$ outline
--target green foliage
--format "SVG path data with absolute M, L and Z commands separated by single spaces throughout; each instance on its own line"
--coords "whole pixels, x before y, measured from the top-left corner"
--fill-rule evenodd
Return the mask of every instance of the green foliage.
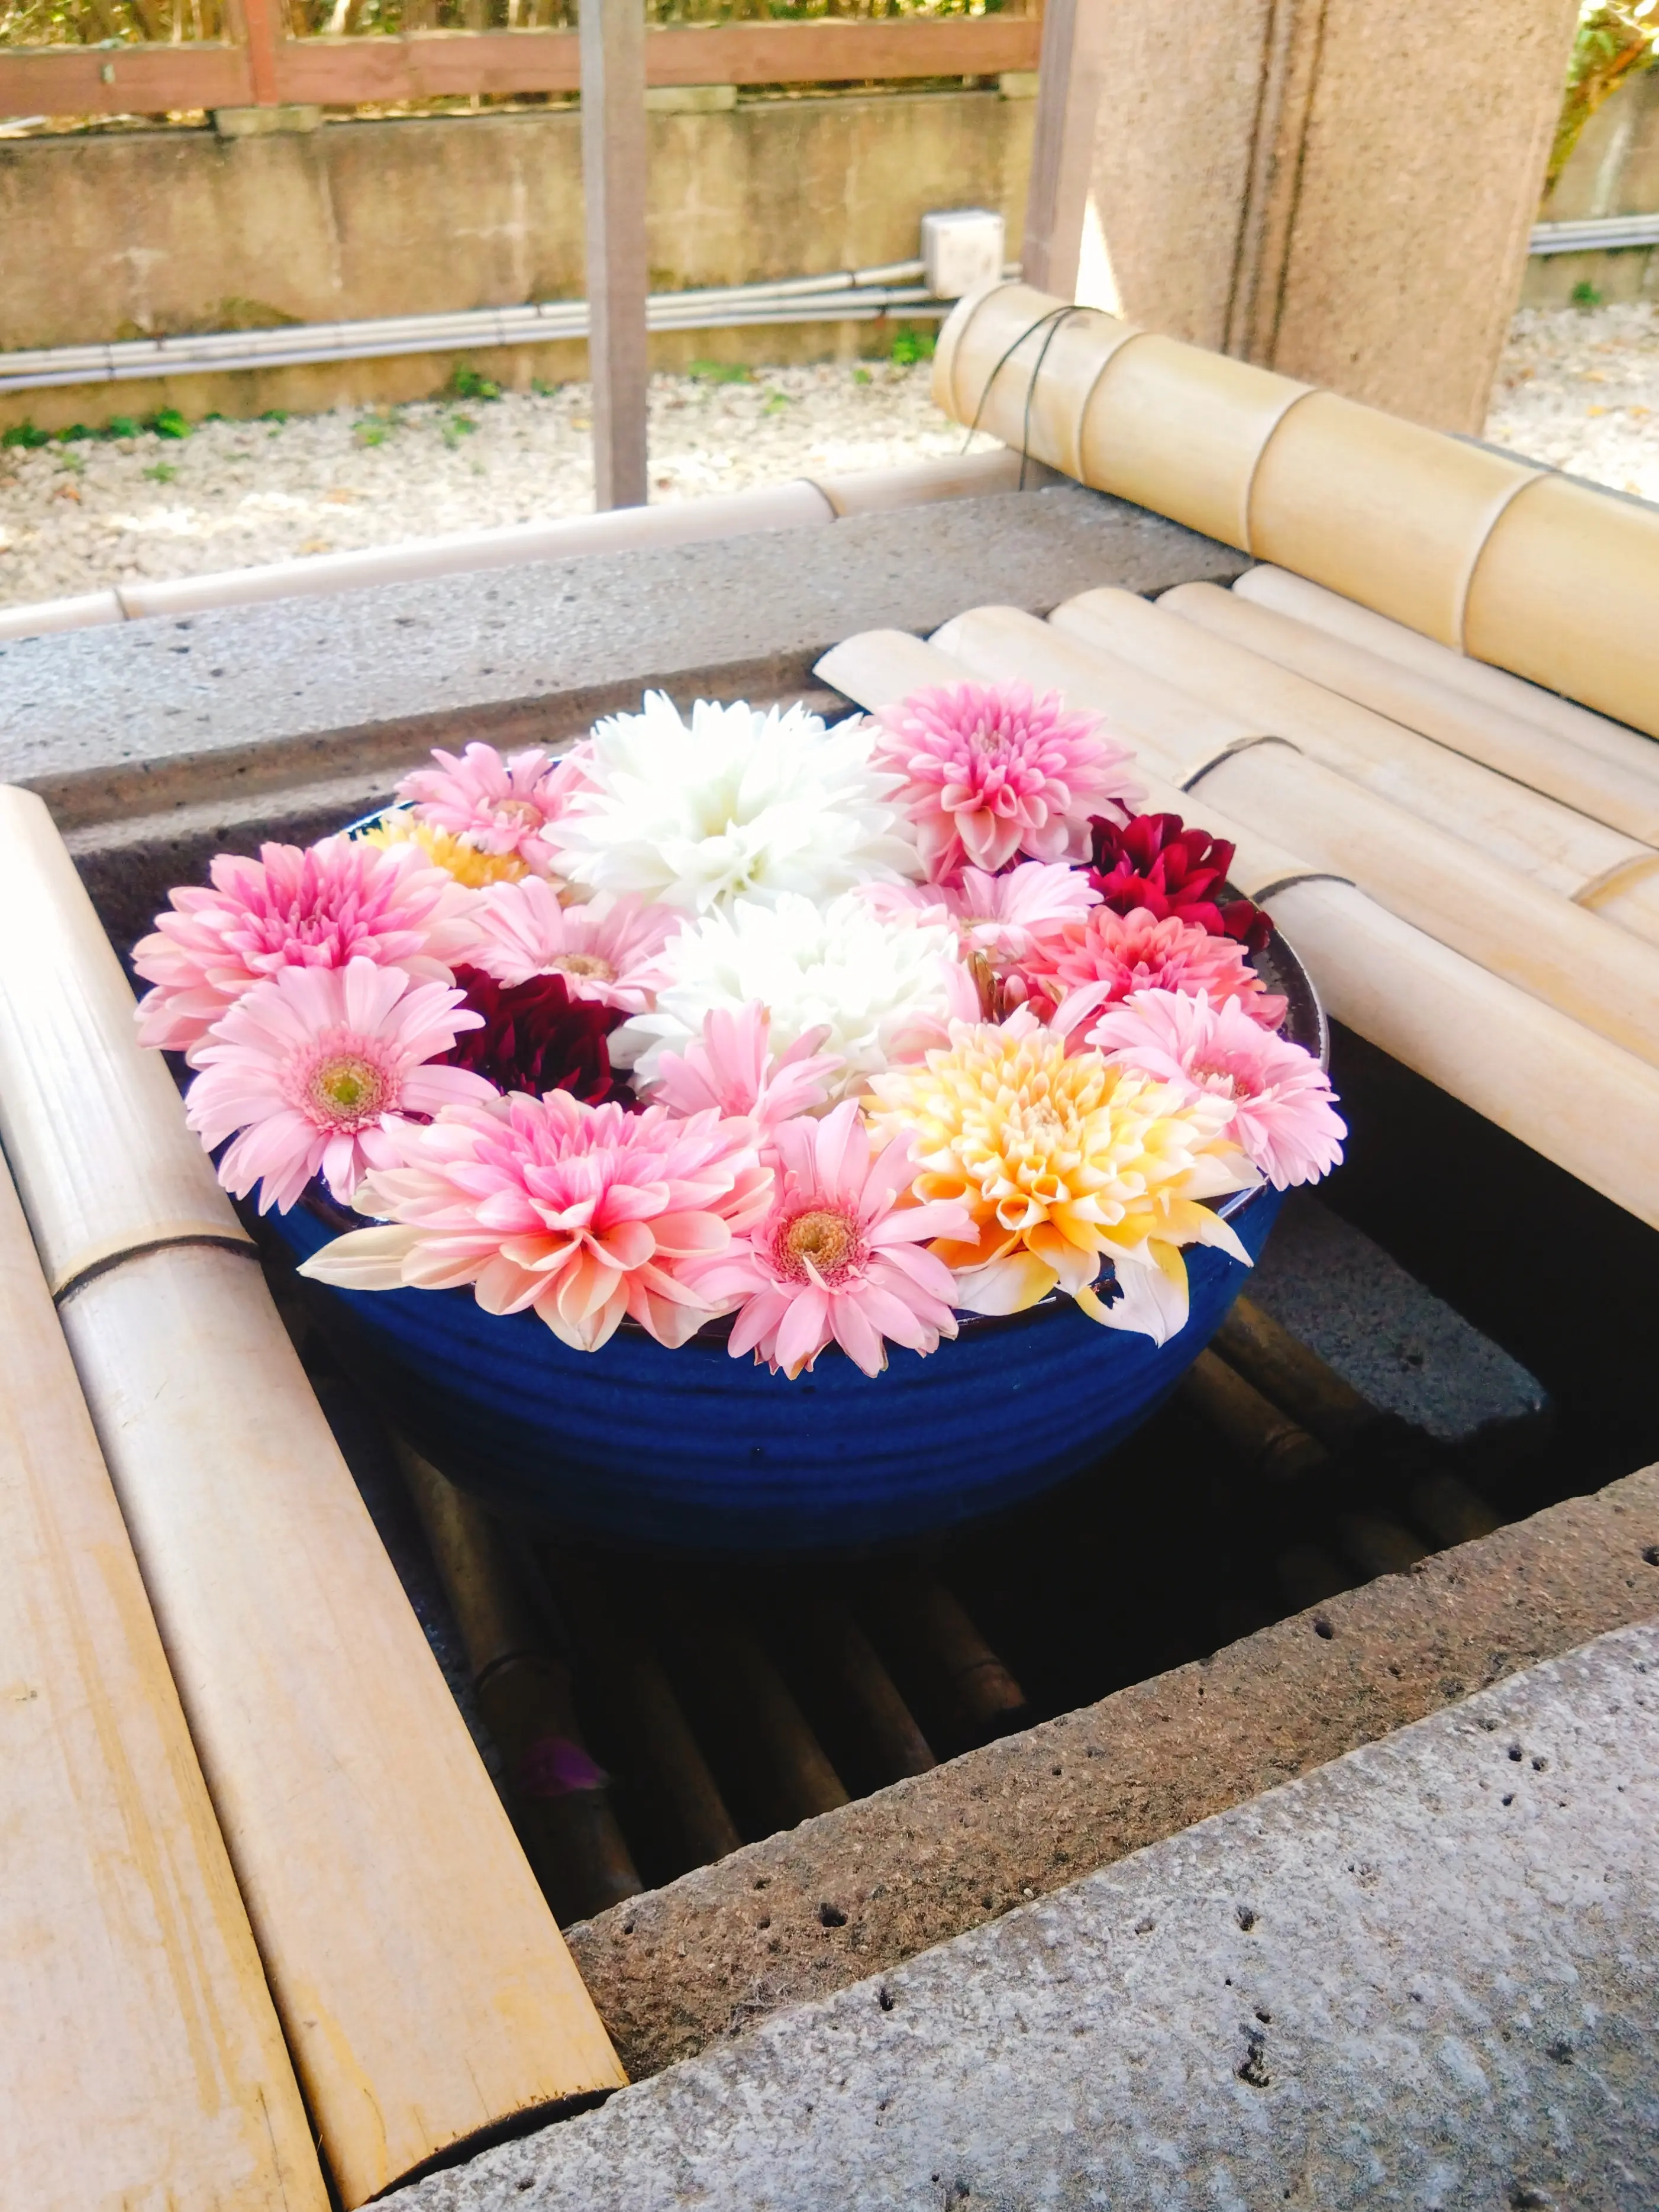
M 144 469 L 143 473 L 147 479 L 161 483 L 167 483 L 175 480 L 180 471 L 176 465 L 165 461 L 160 461 Z
M 461 365 L 455 368 L 450 380 L 450 394 L 454 399 L 480 402 L 498 401 L 501 397 L 500 385 L 468 366 Z
M 51 442 L 51 434 L 39 428 L 27 420 L 7 429 L 0 437 L 0 448 L 16 448 L 33 449 L 43 447 Z
M 289 411 L 284 410 L 273 408 L 264 411 L 258 418 L 260 421 L 280 426 L 287 423 L 290 418 Z
M 161 409 L 145 419 L 143 427 L 158 436 L 171 440 L 183 440 L 190 434 L 191 426 L 186 418 L 177 410 L 170 407 Z
M 873 378 L 870 371 L 863 368 L 854 368 L 852 380 L 854 385 L 866 386 L 872 385 Z
M 464 414 L 455 413 L 447 416 L 441 424 L 441 434 L 447 447 L 453 451 L 456 449 L 464 437 L 475 434 L 479 426 L 474 419 Z
M 1547 173 L 1546 192 L 1552 189 L 1565 168 L 1586 124 L 1608 96 L 1631 75 L 1655 64 L 1659 57 L 1659 9 L 1651 0 L 1583 0 L 1564 100 Z
M 1600 307 L 1603 301 L 1603 295 L 1595 285 L 1587 280 L 1581 280 L 1572 287 L 1570 295 L 1571 303 L 1580 308 L 1587 310 Z
M 111 440 L 136 438 L 140 433 L 140 425 L 135 418 L 123 416 L 110 418 L 102 434 L 105 438 Z
M 535 397 L 545 398 L 556 396 L 560 387 L 556 385 L 551 384 L 538 377 L 532 377 L 531 380 L 531 391 Z
M 770 416 L 781 413 L 796 403 L 792 396 L 778 389 L 769 392 L 762 410 L 764 415 Z
M 100 434 L 84 424 L 77 422 L 68 427 L 57 434 L 59 443 L 67 444 L 95 439 Z
M 384 445 L 393 432 L 401 427 L 401 417 L 394 409 L 370 413 L 355 425 L 354 438 L 360 447 L 374 448 Z
M 715 384 L 734 384 L 754 381 L 753 370 L 746 365 L 702 360 L 690 363 L 688 373 L 694 380 Z
M 890 357 L 896 365 L 909 367 L 933 359 L 936 341 L 933 332 L 917 330 L 908 325 L 902 325 L 892 341 Z

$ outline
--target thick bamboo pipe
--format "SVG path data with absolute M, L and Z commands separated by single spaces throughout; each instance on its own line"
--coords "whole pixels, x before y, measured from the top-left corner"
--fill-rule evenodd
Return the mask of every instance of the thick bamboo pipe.
M 1659 735 L 1659 629 L 1650 615 L 1659 588 L 1659 511 L 1239 362 L 1148 333 L 1015 283 L 968 295 L 945 323 L 935 355 L 934 395 L 946 411 L 1057 468 L 1322 584 L 1427 635 Z
M 1370 897 L 1203 799 L 1195 808 L 1191 799 L 1146 769 L 1145 753 L 1139 763 L 1152 809 L 1181 812 L 1237 846 L 1232 878 L 1239 890 L 1265 903 L 1307 968 L 1327 1011 L 1349 1028 L 1648 1224 L 1659 1228 L 1659 1153 L 1632 1135 L 1659 1125 L 1659 1071 L 1389 911 Z M 1006 665 L 981 666 L 897 631 L 873 631 L 841 643 L 818 661 L 816 672 L 856 703 L 873 711 L 925 686 L 1022 673 Z M 1078 708 L 1099 705 L 1058 673 L 1051 679 Z M 1027 680 L 1042 681 L 1040 665 L 1027 663 Z
M 1213 1350 L 1205 1350 L 1188 1370 L 1177 1389 L 1177 1401 L 1216 1431 L 1225 1441 L 1249 1475 L 1270 1482 L 1288 1483 L 1330 1470 L 1331 1456 L 1325 1446 L 1290 1413 L 1281 1409 Z
M 6 2201 L 33 2212 L 165 2205 L 178 2212 L 325 2212 L 326 2194 L 274 2007 L 82 1395 L 11 1181 L 0 1166 L 0 1340 L 6 1346 L 0 1425 L 0 1826 L 5 1842 L 0 1903 L 0 2115 Z
M 396 1455 L 437 1566 L 465 1652 L 479 1711 L 505 1762 L 507 1802 L 526 1855 L 554 1913 L 566 1924 L 587 1918 L 640 1892 L 642 1885 L 611 1804 L 607 1778 L 589 1757 L 580 1725 L 570 1670 L 550 1650 L 519 1585 L 504 1534 L 483 1507 L 397 1437 Z
M 1585 708 L 1540 686 L 1444 646 L 1316 583 L 1264 562 L 1248 571 L 1232 585 L 1236 595 L 1296 619 L 1333 638 L 1346 641 L 1404 671 L 1511 718 L 1535 726 L 1596 757 L 1644 776 L 1659 773 L 1652 739 L 1625 724 Z
M 164 1240 L 181 1217 L 229 1242 L 235 1222 L 170 1090 L 160 1096 L 133 1027 L 131 994 L 45 808 L 31 793 L 0 790 L 0 1128 L 49 1279 L 62 1285 L 62 1320 L 157 1618 L 290 2049 L 342 2202 L 353 2208 L 473 2136 L 622 2082 L 621 2070 L 265 1291 L 250 1250 Z M 131 1257 L 94 1231 L 118 1217 Z M 105 1198 L 112 1170 L 134 1176 L 129 1188 Z
M 1157 605 L 1293 674 L 1620 831 L 1649 848 L 1659 846 L 1659 747 L 1631 732 L 1628 743 L 1644 755 L 1638 763 L 1616 763 L 1501 709 L 1478 702 L 1364 648 L 1212 584 L 1190 584 L 1161 594 Z
M 1643 1058 L 1659 1064 L 1659 952 L 1357 785 L 1284 742 L 1268 741 L 1226 753 L 1181 779 L 1206 811 L 1212 801 L 1266 836 L 1290 836 L 1311 866 L 1355 881 L 1381 904 Z M 954 619 L 938 634 L 947 648 L 974 665 L 982 629 L 993 635 L 981 672 L 1019 676 L 1038 685 L 1061 686 L 1074 702 L 1111 714 L 1116 703 L 1115 659 L 1100 653 L 1091 686 L 1079 682 L 1077 670 L 1095 654 L 1088 603 L 1130 596 L 1096 593 L 1060 608 L 1049 626 L 1012 610 L 976 611 Z M 1064 619 L 1064 635 L 1084 652 L 1060 663 L 1049 659 L 1043 635 Z
M 1108 589 L 1081 594 L 1055 611 L 1052 623 L 1067 635 L 1152 672 L 1209 704 L 1248 718 L 1261 734 L 1285 738 L 1311 757 L 1544 889 L 1595 909 L 1650 945 L 1659 945 L 1659 851 L 1281 667 L 1212 624 L 1200 628 L 1161 601 L 1156 605 L 1130 592 Z

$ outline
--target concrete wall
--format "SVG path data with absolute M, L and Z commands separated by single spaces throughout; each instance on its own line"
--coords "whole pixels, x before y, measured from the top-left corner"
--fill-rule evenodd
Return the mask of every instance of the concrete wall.
M 169 131 L 0 143 L 0 349 L 198 331 L 467 308 L 580 295 L 584 288 L 579 114 L 570 112 L 331 123 L 314 133 L 222 141 L 210 131 Z M 654 289 L 732 283 L 885 263 L 916 253 L 920 216 L 931 208 L 982 204 L 1004 210 L 1013 238 L 1020 229 L 1034 103 L 985 92 L 744 101 L 726 112 L 652 114 L 650 259 Z M 423 356 L 398 361 L 16 395 L 0 402 L 0 425 L 29 416 L 46 428 L 173 404 L 191 416 L 421 396 L 442 386 L 453 358 Z M 681 334 L 653 342 L 659 366 L 702 357 L 754 361 L 809 360 L 892 343 L 879 325 L 817 325 Z M 477 365 L 510 382 L 583 374 L 586 348 L 568 344 L 480 355 Z
M 1109 51 L 1080 278 L 1081 296 L 1158 326 L 1449 430 L 1479 429 L 1508 319 L 1517 298 L 1577 13 L 1569 0 L 1112 0 L 1104 25 Z
M 1541 220 L 1562 220 L 1659 212 L 1659 67 L 1627 80 L 1591 118 L 1540 213 Z M 1565 305 L 1579 283 L 1589 283 L 1608 301 L 1659 297 L 1659 250 L 1650 248 L 1541 257 L 1530 261 L 1522 295 L 1523 305 Z

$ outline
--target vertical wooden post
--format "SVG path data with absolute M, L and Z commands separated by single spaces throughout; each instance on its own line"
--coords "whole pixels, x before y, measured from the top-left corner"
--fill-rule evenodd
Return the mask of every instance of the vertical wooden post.
M 1110 0 L 1045 0 L 1038 94 L 1021 264 L 1024 283 L 1066 300 L 1075 297 L 1091 174 L 1096 123 L 1102 90 L 1102 58 L 1098 20 Z
M 281 32 L 279 15 L 281 0 L 240 0 L 241 27 L 246 52 L 251 104 L 269 107 L 281 103 L 277 62 L 277 45 Z
M 600 510 L 647 503 L 647 296 L 645 42 L 644 0 L 582 0 L 580 25 L 582 137 L 596 507 Z

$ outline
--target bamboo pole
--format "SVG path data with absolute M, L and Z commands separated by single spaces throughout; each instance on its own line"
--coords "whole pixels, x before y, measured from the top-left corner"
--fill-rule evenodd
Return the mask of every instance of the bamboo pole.
M 1250 720 L 1258 732 L 1286 739 L 1307 756 L 1553 893 L 1589 905 L 1650 944 L 1659 944 L 1659 854 L 1651 847 L 1291 672 L 1210 625 L 1200 628 L 1174 610 L 1118 589 L 1084 592 L 1055 611 L 1053 625 L 1084 644 L 1103 648 L 1216 707 Z
M 1234 594 L 1288 616 L 1334 638 L 1346 641 L 1408 672 L 1500 713 L 1540 727 L 1589 753 L 1644 776 L 1656 773 L 1653 740 L 1623 723 L 1589 710 L 1539 685 L 1444 646 L 1314 582 L 1262 563 L 1235 580 Z
M 786 1632 L 789 1632 L 803 1672 L 819 1686 L 821 1720 L 830 1711 L 856 1740 L 856 1748 L 883 1784 L 930 1771 L 938 1764 L 935 1755 L 875 1648 L 849 1608 L 841 1600 L 819 1589 L 793 1592 L 787 1602 Z
M 705 1590 L 693 1590 L 676 1576 L 664 1576 L 659 1582 L 656 1596 L 675 1660 L 692 1686 L 696 1702 L 712 1725 L 715 1752 L 737 1782 L 752 1824 L 760 1834 L 787 1827 L 848 1803 L 848 1793 L 778 1668 L 748 1624 L 732 1606 Z
M 556 1603 L 590 1676 L 599 1681 L 621 1755 L 618 1762 L 641 1794 L 659 1807 L 686 1866 L 708 1864 L 741 1848 L 742 1839 L 661 1662 L 619 1599 L 613 1583 L 597 1561 L 547 1545 L 538 1553 Z
M 1330 1455 L 1322 1443 L 1236 1370 L 1213 1350 L 1205 1350 L 1188 1370 L 1177 1389 L 1177 1399 L 1224 1438 L 1249 1474 L 1273 1483 L 1287 1483 L 1330 1469 Z
M 1263 900 L 1308 969 L 1327 1011 L 1349 1028 L 1652 1226 L 1659 1227 L 1659 1157 L 1632 1133 L 1659 1126 L 1659 1071 L 1393 914 L 1365 894 L 1205 799 L 1195 812 L 1211 831 L 1237 844 L 1232 878 L 1241 890 Z M 874 631 L 842 642 L 817 663 L 817 672 L 854 702 L 872 710 L 925 686 L 1023 672 L 1006 665 L 976 666 L 959 644 L 949 653 L 897 631 Z M 1151 807 L 1194 815 L 1192 799 L 1155 775 L 1145 775 Z M 1098 706 L 1097 697 L 1058 674 L 1051 679 L 1077 707 Z M 1042 684 L 1045 665 L 1034 654 L 1023 665 L 1025 679 Z
M 506 1763 L 509 1810 L 530 1863 L 555 1914 L 565 1923 L 588 1917 L 640 1892 L 642 1885 L 611 1805 L 607 1780 L 589 1756 L 579 1723 L 570 1671 L 550 1651 L 518 1585 L 502 1532 L 483 1507 L 397 1437 L 396 1457 L 431 1548 L 465 1651 L 479 1711 Z
M 1473 572 L 1461 645 L 1468 654 L 1569 695 L 1659 738 L 1659 508 L 1623 499 L 1555 474 L 1540 477 L 1496 524 Z
M 927 1710 L 938 1716 L 944 1738 L 958 1750 L 971 1747 L 1026 1726 L 1030 1717 L 1025 1693 L 961 1601 L 937 1576 L 921 1566 L 894 1570 L 877 1578 L 871 1593 L 883 1634 L 914 1680 Z
M 1659 960 L 1652 949 L 1571 903 L 1282 743 L 1268 741 L 1224 754 L 1183 776 L 1183 782 L 1265 836 L 1290 835 L 1310 866 L 1358 882 L 1378 902 L 1642 1058 L 1659 1063 Z M 1052 625 L 1091 653 L 1098 631 L 1118 636 L 1117 602 L 1132 595 L 1092 592 L 1057 610 Z M 1029 681 L 1054 683 L 1036 623 L 1025 629 L 1000 610 L 998 672 L 1018 666 Z M 1110 713 L 1115 699 L 1114 658 L 1099 655 L 1096 688 L 1085 696 L 1075 681 L 1066 682 L 1066 696 Z M 965 659 L 972 659 L 979 620 L 977 611 L 948 623 L 939 635 Z M 1185 641 L 1180 630 L 1158 635 L 1159 656 L 1170 663 Z M 1096 623 L 1092 605 L 1109 602 L 1110 622 Z M 1016 634 L 1029 641 L 1017 659 L 1006 642 Z M 1133 602 L 1155 619 L 1159 611 Z
M 162 2204 L 183 2212 L 325 2212 L 326 2195 L 275 2009 L 78 1382 L 11 1181 L 0 1168 L 0 1338 L 6 1348 L 0 1431 L 0 1825 L 5 1846 L 0 1917 L 0 2120 L 6 2144 L 3 2195 L 23 2212 L 82 2212 Z
M 1261 1393 L 1289 1413 L 1324 1444 L 1343 1450 L 1378 1422 L 1378 1410 L 1313 1351 L 1247 1296 L 1238 1297 L 1216 1334 L 1215 1347 L 1224 1358 Z
M 1541 474 L 1536 465 L 1468 443 L 1322 390 L 1287 415 L 1261 456 L 1251 488 L 1247 548 L 1258 558 L 1310 576 L 1449 646 L 1460 646 L 1468 583 L 1493 526 L 1508 504 Z
M 1479 702 L 1350 642 L 1229 591 L 1207 584 L 1192 584 L 1161 594 L 1157 605 L 1297 676 L 1626 834 L 1650 848 L 1659 844 L 1659 747 L 1630 732 L 1625 734 L 1644 757 L 1629 764 L 1615 763 L 1502 709 Z
M 351 2209 L 474 2136 L 622 2082 L 622 2073 L 262 1283 L 250 1251 L 156 1241 L 184 1190 L 210 1222 L 224 1205 L 173 1093 L 160 1098 L 135 1036 L 128 986 L 45 808 L 31 793 L 0 790 L 0 1127 L 49 1279 L 64 1285 L 63 1323 L 140 1563 L 286 2034 L 342 2202 Z M 135 1164 L 144 1179 L 124 1196 L 131 1257 L 104 1249 L 95 1267 L 74 1273 L 88 1226 L 120 1211 L 103 1193 L 112 1170 Z M 149 1189 L 161 1194 L 154 1220 L 143 1217 Z
M 1023 285 L 1011 283 L 969 296 L 945 322 L 936 356 L 935 396 L 946 411 L 1102 489 L 1132 498 L 1340 592 L 1444 644 L 1580 699 L 1588 706 L 1659 736 L 1659 628 L 1651 618 L 1659 579 L 1659 512 L 1323 392 L 1309 392 L 1240 363 L 1176 345 Z M 1245 520 L 1236 517 L 1242 483 Z

